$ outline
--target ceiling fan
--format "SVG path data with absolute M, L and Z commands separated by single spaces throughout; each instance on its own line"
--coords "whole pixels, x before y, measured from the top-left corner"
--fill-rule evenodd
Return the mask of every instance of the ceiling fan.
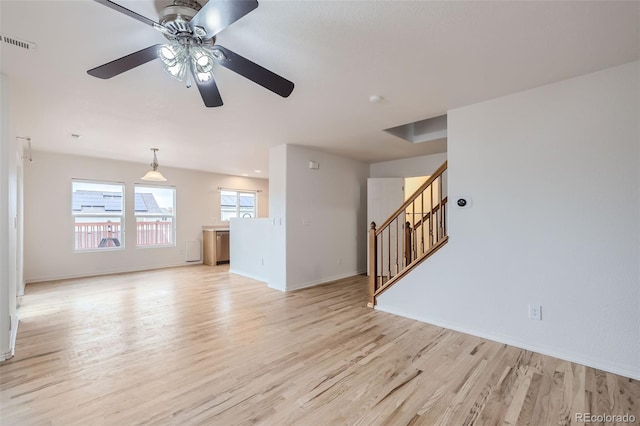
M 169 42 L 165 44 L 157 44 L 146 48 L 87 71 L 89 75 L 104 79 L 108 79 L 129 70 L 158 58 L 162 61 L 165 71 L 178 80 L 186 82 L 186 87 L 191 87 L 192 81 L 196 83 L 204 103 L 208 107 L 222 106 L 223 102 L 214 78 L 213 68 L 216 63 L 237 73 L 283 97 L 289 97 L 295 85 L 290 81 L 216 43 L 216 35 L 233 23 L 258 7 L 257 0 L 209 0 L 203 7 L 196 0 L 173 0 L 173 4 L 166 7 L 161 11 L 159 23 L 150 19 L 109 0 L 93 0 L 101 4 L 133 18 L 152 27 L 162 33 Z

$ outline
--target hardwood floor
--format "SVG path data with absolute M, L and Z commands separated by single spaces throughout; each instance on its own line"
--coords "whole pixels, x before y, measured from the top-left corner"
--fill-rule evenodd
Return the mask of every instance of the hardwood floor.
M 358 277 L 286 294 L 267 288 L 265 284 L 228 273 L 228 266 L 188 267 L 30 285 L 22 301 L 16 357 L 0 366 L 1 425 L 127 425 L 131 424 L 284 425 L 563 425 L 576 424 L 576 412 L 597 415 L 631 415 L 640 420 L 640 382 L 367 308 L 367 278 Z

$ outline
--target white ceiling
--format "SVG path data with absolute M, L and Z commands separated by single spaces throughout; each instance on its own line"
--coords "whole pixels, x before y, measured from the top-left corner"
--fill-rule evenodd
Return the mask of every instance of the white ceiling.
M 266 177 L 269 147 L 286 143 L 304 145 L 367 162 L 374 162 L 445 151 L 444 141 L 414 145 L 387 134 L 383 129 L 443 114 L 447 110 L 638 59 L 640 55 L 640 2 L 578 2 L 280 1 L 259 1 L 261 6 L 219 34 L 218 43 L 293 81 L 297 86 L 286 100 L 226 69 L 217 68 L 216 77 L 225 105 L 219 108 L 205 108 L 195 87 L 187 89 L 164 73 L 157 60 L 105 81 L 86 75 L 88 69 L 164 40 L 163 35 L 135 20 L 89 0 L 1 1 L 1 33 L 36 43 L 38 51 L 30 52 L 3 44 L 1 52 L 1 71 L 9 77 L 13 135 L 30 136 L 36 149 L 149 163 L 151 158 L 150 147 L 159 147 L 159 164 L 208 171 Z M 169 1 L 123 0 L 119 3 L 157 21 L 159 8 Z M 382 95 L 384 102 L 371 105 L 369 95 Z M 80 133 L 81 139 L 72 139 L 70 133 Z

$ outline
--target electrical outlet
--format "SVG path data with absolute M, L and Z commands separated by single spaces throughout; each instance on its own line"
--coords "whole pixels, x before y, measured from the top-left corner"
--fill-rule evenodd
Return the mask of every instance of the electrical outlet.
M 541 305 L 539 305 L 529 304 L 528 307 L 529 319 L 534 320 L 538 320 L 539 322 L 542 318 L 541 311 Z

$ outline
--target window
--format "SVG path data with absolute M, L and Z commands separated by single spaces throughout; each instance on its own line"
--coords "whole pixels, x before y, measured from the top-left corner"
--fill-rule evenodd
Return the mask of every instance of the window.
M 112 249 L 123 248 L 124 223 L 123 219 L 124 205 L 124 185 L 120 183 L 96 182 L 77 180 L 72 180 L 72 215 L 74 219 L 74 246 L 76 251 Z
M 160 246 L 175 246 L 175 201 L 176 189 L 171 187 L 147 186 L 135 185 L 135 198 L 136 236 L 137 246 L 141 247 Z
M 253 218 L 257 217 L 257 198 L 255 192 L 238 191 L 222 189 L 220 202 L 221 208 L 221 221 L 227 221 L 231 218 Z

